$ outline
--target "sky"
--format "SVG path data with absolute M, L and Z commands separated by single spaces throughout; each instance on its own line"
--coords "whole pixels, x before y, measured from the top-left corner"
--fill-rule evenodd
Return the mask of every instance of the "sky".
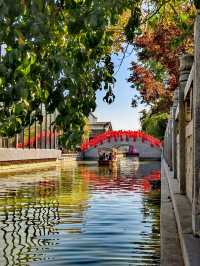
M 103 97 L 105 96 L 105 92 L 103 90 L 97 92 L 97 107 L 94 113 L 97 117 L 99 121 L 112 121 L 113 130 L 138 130 L 140 127 L 139 118 L 140 114 L 138 113 L 145 107 L 140 105 L 136 108 L 131 107 L 131 101 L 135 94 L 136 94 L 136 90 L 131 87 L 127 80 L 131 72 L 127 69 L 131 66 L 132 61 L 137 60 L 134 54 L 134 50 L 132 53 L 132 47 L 130 47 L 124 60 L 118 72 L 115 76 L 116 80 L 115 86 L 114 93 L 116 97 L 114 103 L 110 104 L 110 105 L 103 101 Z M 121 61 L 123 55 L 121 54 L 119 55 L 113 55 L 112 60 L 115 66 L 116 72 Z

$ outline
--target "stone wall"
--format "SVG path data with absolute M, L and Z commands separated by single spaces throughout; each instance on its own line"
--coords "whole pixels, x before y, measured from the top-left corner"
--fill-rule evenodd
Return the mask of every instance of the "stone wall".
M 165 135 L 164 144 L 164 158 L 168 165 L 174 173 L 173 177 L 178 179 L 179 189 L 180 194 L 185 195 L 189 200 L 192 206 L 192 211 L 191 211 L 193 234 L 199 236 L 200 236 L 200 163 L 200 11 L 198 10 L 195 24 L 194 35 L 194 55 L 187 54 L 180 57 L 180 78 L 179 87 L 174 95 L 174 103 L 171 109 L 170 115 Z
M 178 157 L 176 159 L 176 165 L 172 167 L 172 169 L 174 172 L 176 168 L 176 175 L 174 175 L 174 179 L 175 178 L 179 179 L 180 178 L 180 174 L 179 172 L 180 166 L 179 157 L 176 155 L 179 154 L 179 149 L 180 145 L 179 140 L 179 134 L 177 134 L 176 141 L 176 151 L 173 155 L 172 153 L 172 157 L 176 157 L 174 156 Z
M 186 128 L 186 147 L 185 154 L 186 172 L 186 193 L 191 203 L 192 203 L 192 198 L 193 182 L 192 178 L 193 173 L 193 169 L 192 167 L 193 163 L 192 158 L 193 160 L 193 147 L 192 149 L 193 142 L 191 128 L 192 130 L 192 123 L 189 123 Z
M 60 150 L 50 149 L 26 149 L 6 148 L 0 148 L 0 163 L 11 162 L 24 161 L 28 161 L 28 160 L 32 161 L 37 160 L 48 160 L 53 159 L 57 160 L 57 159 L 61 158 L 61 152 Z
M 164 147 L 165 151 L 164 155 L 167 162 L 171 170 L 175 171 L 174 177 L 178 179 L 179 181 L 180 190 L 181 194 L 186 194 L 192 203 L 192 192 L 193 186 L 192 177 L 193 171 L 192 167 L 193 163 L 193 135 L 192 94 L 193 88 L 192 86 L 194 77 L 193 64 L 193 55 L 183 55 L 180 60 L 180 85 L 179 89 L 175 92 L 177 99 L 174 94 L 174 100 L 176 102 L 171 109 L 170 115 L 165 135 Z M 174 107 L 175 112 L 172 111 Z

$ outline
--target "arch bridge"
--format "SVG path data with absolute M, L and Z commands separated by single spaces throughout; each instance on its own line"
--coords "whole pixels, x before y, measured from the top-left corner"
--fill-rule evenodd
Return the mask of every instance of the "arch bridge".
M 90 140 L 85 142 L 81 145 L 81 149 L 82 153 L 84 159 L 93 160 L 98 159 L 98 149 L 110 149 L 115 148 L 120 150 L 123 146 L 130 150 L 131 146 L 137 154 L 138 153 L 140 159 L 149 159 L 160 160 L 161 156 L 161 152 L 162 144 L 159 140 L 149 135 L 148 135 L 141 131 L 124 131 L 120 130 L 118 131 L 108 131 L 99 135 L 98 135 Z

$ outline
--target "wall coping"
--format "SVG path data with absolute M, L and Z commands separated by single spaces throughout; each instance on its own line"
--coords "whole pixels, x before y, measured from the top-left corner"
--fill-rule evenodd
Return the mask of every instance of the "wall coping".
M 11 163 L 15 161 L 19 161 L 38 160 L 59 159 L 61 156 L 61 152 L 60 150 L 52 149 L 34 149 L 12 148 L 0 148 L 0 163 L 3 162 L 8 162 L 10 161 Z
M 184 100 L 185 100 L 187 96 L 191 89 L 192 81 L 193 83 L 194 73 L 194 63 L 193 65 L 188 78 L 184 91 Z
M 179 103 L 176 108 L 175 116 L 175 120 L 178 120 L 179 114 Z

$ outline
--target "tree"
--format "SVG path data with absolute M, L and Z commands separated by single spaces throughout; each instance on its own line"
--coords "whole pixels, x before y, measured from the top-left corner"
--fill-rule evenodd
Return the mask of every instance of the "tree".
M 175 1 L 172 5 L 172 1 L 168 1 L 164 6 L 157 5 L 157 13 L 148 20 L 148 23 L 143 26 L 140 33 L 134 38 L 132 42 L 137 52 L 137 62 L 133 62 L 131 69 L 132 72 L 128 80 L 132 84 L 131 86 L 139 92 L 133 100 L 134 106 L 138 103 L 145 103 L 151 107 L 148 113 L 144 112 L 141 118 L 141 126 L 144 131 L 154 136 L 162 139 L 164 135 L 167 117 L 172 101 L 173 91 L 178 87 L 179 79 L 179 58 L 180 54 L 193 52 L 193 28 L 195 13 L 194 6 L 187 1 L 182 1 Z
M 88 141 L 89 140 L 90 132 L 91 132 L 90 123 L 88 118 L 86 118 L 85 121 L 85 125 L 83 129 L 82 142 Z
M 175 5 L 171 7 L 170 0 L 168 5 L 166 5 L 164 10 L 159 10 L 159 13 L 152 18 L 144 29 L 133 41 L 133 43 L 136 49 L 138 57 L 138 63 L 133 62 L 131 67 L 132 73 L 128 81 L 133 84 L 132 87 L 136 88 L 140 93 L 140 101 L 152 105 L 156 104 L 158 107 L 158 102 L 165 97 L 167 104 L 165 112 L 168 112 L 173 93 L 172 92 L 177 88 L 179 79 L 179 55 L 188 52 L 192 52 L 193 48 L 193 40 L 192 29 L 194 21 L 194 8 L 189 4 L 181 6 Z
M 1 17 L 0 22 L 0 42 L 2 49 L 0 65 L 0 134 L 4 136 L 12 136 L 23 128 L 37 120 L 42 122 L 41 104 L 44 104 L 48 114 L 58 110 L 58 114 L 54 125 L 63 131 L 62 141 L 69 146 L 74 145 L 81 140 L 86 117 L 96 108 L 95 94 L 98 89 L 105 89 L 105 95 L 104 100 L 110 103 L 114 100 L 113 87 L 115 80 L 113 76 L 114 68 L 110 55 L 112 42 L 112 35 L 108 29 L 112 25 L 116 24 L 119 15 L 126 9 L 131 7 L 131 1 L 127 0 L 120 1 L 74 0 L 61 1 L 41 0 L 18 0 L 14 1 L 9 0 L 0 2 Z
M 140 119 L 141 125 L 142 130 L 146 133 L 155 137 L 161 140 L 163 140 L 168 119 L 168 114 L 163 112 L 161 113 L 151 114 L 151 112 L 147 112 L 143 111 Z

